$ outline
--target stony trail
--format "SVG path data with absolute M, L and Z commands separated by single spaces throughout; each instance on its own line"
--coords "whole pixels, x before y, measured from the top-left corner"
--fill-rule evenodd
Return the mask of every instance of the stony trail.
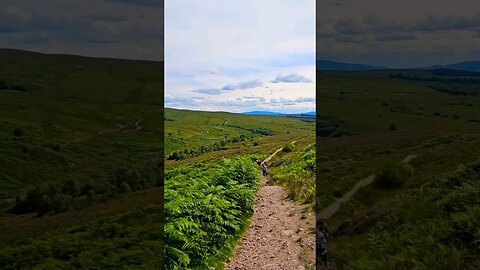
M 123 133 L 127 133 L 131 131 L 125 129 L 133 125 L 135 126 L 135 132 L 139 131 L 144 128 L 139 124 L 143 121 L 143 118 L 138 119 L 138 120 L 130 122 L 125 125 L 117 124 L 117 128 L 111 128 L 102 130 L 92 135 L 89 135 L 78 138 L 70 142 L 64 144 L 64 146 L 67 146 L 76 143 L 92 139 L 96 137 L 97 136 L 110 132 L 118 132 L 124 130 Z
M 373 174 L 356 183 L 354 187 L 348 192 L 341 197 L 341 198 L 337 200 L 332 204 L 325 208 L 317 215 L 317 219 L 327 219 L 334 215 L 340 208 L 344 203 L 348 202 L 355 193 L 361 188 L 368 185 L 372 184 L 375 178 L 375 174 Z M 408 163 L 413 159 L 417 157 L 417 155 L 409 155 L 404 158 L 402 162 L 404 163 Z
M 314 269 L 315 261 L 315 220 L 314 213 L 307 213 L 303 211 L 303 208 L 291 200 L 287 199 L 287 195 L 283 189 L 279 186 L 268 185 L 268 180 L 265 176 L 262 180 L 262 186 L 258 191 L 251 223 L 249 228 L 239 244 L 235 247 L 233 258 L 226 264 L 225 270 L 287 269 L 291 270 L 300 269 Z M 265 160 L 267 162 L 282 149 L 282 147 Z

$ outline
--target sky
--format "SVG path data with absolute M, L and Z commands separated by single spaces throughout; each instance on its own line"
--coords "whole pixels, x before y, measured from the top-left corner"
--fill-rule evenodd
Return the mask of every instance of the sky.
M 315 111 L 315 0 L 202 0 L 165 0 L 165 107 L 209 111 L 247 112 L 256 110 L 292 113 Z
M 159 61 L 163 61 L 163 0 L 41 0 L 2 0 L 2 6 L 0 10 L 0 48 L 14 48 L 49 53 L 73 54 L 86 56 Z
M 462 0 L 450 1 L 428 0 L 406 0 L 402 1 L 394 0 L 322 0 L 317 2 L 317 59 L 376 65 L 391 67 L 425 67 L 437 64 L 448 64 L 470 60 L 480 60 L 480 10 L 478 0 Z

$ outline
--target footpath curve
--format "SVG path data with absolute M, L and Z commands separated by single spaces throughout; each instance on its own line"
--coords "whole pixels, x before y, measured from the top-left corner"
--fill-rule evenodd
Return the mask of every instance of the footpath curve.
M 233 257 L 226 265 L 225 270 L 243 270 L 270 269 L 301 270 L 314 267 L 315 263 L 315 237 L 314 233 L 315 225 L 314 213 L 304 213 L 303 208 L 288 198 L 281 186 L 272 186 L 268 185 L 267 177 L 262 177 L 262 185 L 257 194 L 251 223 L 249 228 L 235 249 Z M 263 162 L 267 162 L 284 148 L 279 148 Z
M 373 174 L 356 183 L 354 187 L 340 198 L 330 205 L 319 212 L 317 216 L 317 220 L 320 219 L 327 219 L 334 215 L 340 208 L 344 203 L 348 202 L 359 189 L 365 186 L 372 184 L 375 179 L 376 174 Z M 413 159 L 417 157 L 417 155 L 408 155 L 403 159 L 402 163 L 409 163 Z

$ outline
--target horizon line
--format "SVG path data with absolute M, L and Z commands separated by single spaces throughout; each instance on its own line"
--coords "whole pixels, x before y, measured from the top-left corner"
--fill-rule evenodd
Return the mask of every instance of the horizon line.
M 382 65 L 378 65 L 364 62 L 359 62 L 353 61 L 351 62 L 347 60 L 348 61 L 340 60 L 333 60 L 317 58 L 315 62 L 321 61 L 339 63 L 343 64 L 360 65 L 365 65 L 374 67 L 380 69 L 419 69 L 432 68 L 435 66 L 441 66 L 458 64 L 468 62 L 480 62 L 480 58 L 478 59 L 467 59 L 451 62 L 440 64 L 439 63 L 428 65 L 430 66 L 414 66 L 410 67 L 402 66 Z
M 100 56 L 96 56 L 80 54 L 70 53 L 53 52 L 49 52 L 32 49 L 24 49 L 12 47 L 0 47 L 0 50 L 7 50 L 23 52 L 46 55 L 61 56 L 69 56 L 85 58 L 96 59 L 118 60 L 132 61 L 149 62 L 158 63 L 162 63 L 165 61 L 163 60 L 151 60 L 136 58 L 124 58 L 118 57 Z
M 226 113 L 239 114 L 243 114 L 251 112 L 265 112 L 283 114 L 300 114 L 304 113 L 315 112 L 316 114 L 316 110 L 314 109 L 310 111 L 292 112 L 280 112 L 276 111 L 260 110 L 253 110 L 240 112 L 236 112 L 221 110 L 210 110 L 192 109 L 176 108 L 172 107 L 168 107 L 164 106 L 164 109 L 168 109 L 181 110 L 190 111 L 207 112 Z

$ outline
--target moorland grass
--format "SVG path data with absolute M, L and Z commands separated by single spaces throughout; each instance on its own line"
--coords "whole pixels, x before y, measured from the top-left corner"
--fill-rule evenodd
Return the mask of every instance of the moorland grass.
M 470 120 L 479 118 L 480 97 L 474 95 L 470 96 L 455 95 L 430 88 L 428 82 L 417 80 L 407 80 L 389 77 L 392 71 L 376 71 L 372 72 L 319 72 L 317 102 L 323 106 L 320 114 L 338 120 L 351 134 L 347 136 L 333 137 L 316 136 L 319 154 L 317 192 L 317 206 L 322 209 L 347 192 L 359 181 L 372 174 L 381 173 L 386 164 L 397 163 L 410 154 L 419 155 L 409 163 L 415 170 L 415 176 L 405 178 L 404 184 L 394 189 L 387 189 L 372 185 L 360 189 L 349 202 L 343 205 L 336 214 L 328 220 L 330 228 L 333 232 L 340 226 L 353 218 L 364 220 L 372 213 L 396 213 L 376 219 L 373 223 L 386 224 L 392 215 L 401 222 L 391 226 L 369 226 L 362 228 L 363 232 L 332 237 L 328 242 L 332 249 L 330 253 L 339 269 L 462 269 L 468 265 L 470 256 L 463 256 L 475 250 L 470 247 L 459 248 L 451 242 L 445 242 L 436 236 L 452 228 L 450 221 L 437 219 L 430 220 L 432 213 L 438 213 L 435 200 L 426 201 L 420 196 L 413 195 L 422 185 L 463 164 L 479 158 L 480 146 L 480 126 Z M 421 76 L 430 76 L 427 71 L 418 71 Z M 403 246 L 408 238 L 418 239 Z M 430 239 L 427 233 L 430 229 L 434 235 Z M 434 262 L 434 257 L 443 258 Z M 439 228 L 433 228 L 436 221 Z M 449 215 L 456 215 L 454 210 Z M 467 179 L 457 178 L 462 181 Z
M 284 151 L 284 154 L 274 158 L 270 167 L 269 172 L 273 181 L 278 184 L 284 187 L 288 195 L 299 203 L 309 205 L 313 210 L 315 203 L 316 185 L 315 187 L 316 157 L 315 153 L 316 151 L 315 144 L 311 144 L 300 148 L 292 149 L 289 151 Z M 287 144 L 291 146 L 293 144 Z
M 138 189 L 140 181 L 129 181 L 147 172 L 145 165 L 154 162 L 158 172 L 163 159 L 163 63 L 156 62 L 93 58 L 65 55 L 50 55 L 14 50 L 0 49 L 0 81 L 25 87 L 23 91 L 0 91 L 0 221 L 2 229 L 0 233 L 2 269 L 106 268 L 133 267 L 157 268 L 163 263 L 162 220 L 163 211 L 160 206 L 162 193 L 158 187 L 164 184 L 158 174 L 146 177 L 159 185 L 143 185 L 147 190 Z M 113 195 L 105 188 L 121 178 L 125 179 L 117 184 L 120 191 L 126 182 L 130 186 Z M 32 196 L 13 213 L 9 213 L 13 207 L 27 197 L 29 192 L 40 196 Z M 138 172 L 122 177 L 118 173 L 123 167 Z M 42 212 L 43 217 L 37 217 L 29 210 Z M 139 130 L 133 123 L 142 119 Z M 43 209 L 31 209 L 32 205 Z M 129 213 L 122 216 L 119 212 Z

